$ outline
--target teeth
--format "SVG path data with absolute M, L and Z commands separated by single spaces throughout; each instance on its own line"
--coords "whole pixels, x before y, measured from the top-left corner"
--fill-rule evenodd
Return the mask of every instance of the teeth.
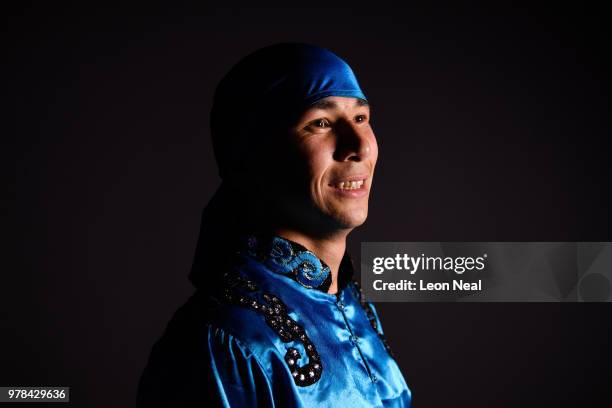
M 353 189 L 357 189 L 361 188 L 364 182 L 364 180 L 360 180 L 358 181 L 351 181 L 341 182 L 336 185 L 337 188 L 350 190 Z

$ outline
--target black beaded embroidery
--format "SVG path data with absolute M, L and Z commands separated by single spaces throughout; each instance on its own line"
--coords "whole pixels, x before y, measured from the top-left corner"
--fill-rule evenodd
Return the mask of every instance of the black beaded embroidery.
M 376 317 L 370 303 L 366 301 L 365 296 L 360 285 L 357 281 L 353 281 L 354 284 L 358 291 L 358 295 L 359 301 L 366 314 L 371 325 L 374 330 L 378 335 L 385 348 L 391 357 L 395 358 L 395 357 L 384 335 L 378 328 Z
M 284 357 L 297 386 L 308 386 L 318 381 L 322 373 L 322 366 L 319 354 L 303 328 L 292 319 L 288 314 L 286 305 L 276 296 L 265 292 L 262 296 L 266 303 L 261 302 L 254 298 L 240 292 L 242 291 L 253 292 L 258 290 L 257 285 L 241 275 L 228 273 L 224 275 L 226 286 L 224 293 L 225 300 L 230 303 L 250 308 L 264 315 L 266 322 L 279 336 L 282 341 L 286 343 L 291 341 L 302 342 L 309 360 L 304 366 L 299 366 L 298 361 L 301 357 L 300 351 L 293 347 L 289 347 Z

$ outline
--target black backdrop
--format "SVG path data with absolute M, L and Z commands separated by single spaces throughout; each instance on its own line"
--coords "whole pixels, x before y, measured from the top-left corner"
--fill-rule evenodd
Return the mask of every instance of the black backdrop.
M 279 41 L 303 41 L 325 46 L 349 60 L 371 100 L 380 153 L 368 222 L 351 235 L 349 247 L 358 259 L 360 241 L 610 241 L 609 147 L 610 123 L 609 106 L 608 17 L 600 10 L 574 5 L 567 9 L 539 6 L 486 9 L 388 9 L 377 3 L 339 8 L 216 8 L 205 6 L 198 10 L 102 9 L 34 5 L 11 11 L 3 20 L 9 103 L 3 140 L 16 162 L 16 184 L 8 183 L 3 200 L 17 204 L 4 223 L 0 385 L 71 385 L 74 407 L 128 407 L 134 405 L 136 384 L 152 345 L 175 310 L 193 292 L 187 278 L 198 233 L 200 212 L 218 184 L 208 131 L 208 117 L 214 85 L 235 61 L 256 48 Z M 387 336 L 414 396 L 415 407 L 610 406 L 611 310 L 610 304 L 403 304 L 378 304 Z

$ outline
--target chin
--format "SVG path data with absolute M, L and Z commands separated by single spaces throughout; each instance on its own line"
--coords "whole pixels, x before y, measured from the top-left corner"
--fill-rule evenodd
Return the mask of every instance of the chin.
M 360 226 L 366 222 L 367 216 L 367 210 L 356 210 L 351 212 L 342 214 L 336 214 L 335 219 L 338 224 L 344 228 L 355 228 Z

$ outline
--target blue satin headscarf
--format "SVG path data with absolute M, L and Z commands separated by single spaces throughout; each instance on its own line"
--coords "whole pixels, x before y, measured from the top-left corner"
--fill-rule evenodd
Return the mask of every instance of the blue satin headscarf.
M 330 51 L 313 45 L 294 43 L 285 43 L 269 46 L 254 52 L 237 63 L 220 82 L 216 88 L 211 115 L 211 131 L 214 149 L 221 178 L 243 168 L 245 154 L 250 151 L 254 139 L 270 136 L 269 126 L 264 134 L 261 130 L 263 122 L 289 124 L 294 120 L 310 105 L 326 97 L 332 96 L 351 97 L 367 100 L 351 68 L 346 62 Z

